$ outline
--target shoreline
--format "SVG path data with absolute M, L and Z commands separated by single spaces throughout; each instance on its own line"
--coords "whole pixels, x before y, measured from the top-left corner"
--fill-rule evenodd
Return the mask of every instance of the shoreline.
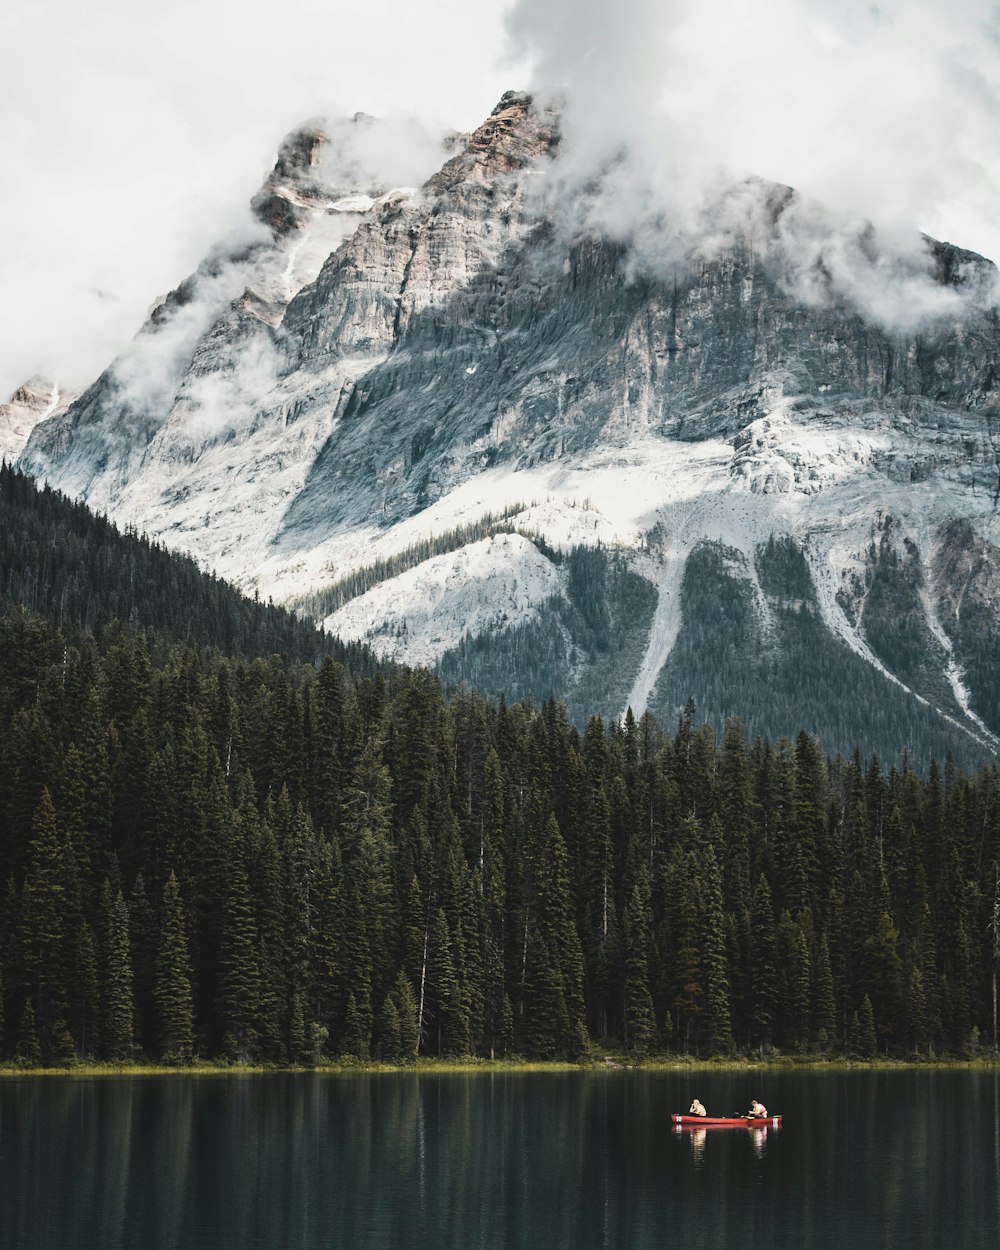
M 0 1080 L 32 1078 L 165 1077 L 171 1076 L 242 1077 L 294 1074 L 342 1076 L 381 1075 L 466 1075 L 637 1072 L 807 1072 L 923 1071 L 942 1070 L 991 1072 L 1000 1070 L 1000 1053 L 994 1052 L 974 1059 L 902 1059 L 886 1058 L 866 1060 L 835 1058 L 710 1059 L 679 1057 L 661 1057 L 630 1061 L 625 1057 L 613 1055 L 577 1061 L 457 1058 L 453 1060 L 429 1059 L 400 1064 L 371 1061 L 345 1061 L 308 1065 L 238 1064 L 208 1061 L 177 1065 L 141 1062 L 121 1063 L 87 1061 L 55 1067 L 26 1067 L 0 1064 Z

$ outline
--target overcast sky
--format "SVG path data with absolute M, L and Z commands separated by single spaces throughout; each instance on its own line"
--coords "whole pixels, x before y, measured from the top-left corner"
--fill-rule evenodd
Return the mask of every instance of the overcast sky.
M 256 0 L 6 0 L 0 19 L 5 61 L 0 91 L 0 393 L 38 371 L 77 387 L 91 380 L 136 330 L 151 303 L 192 269 L 212 241 L 234 226 L 271 163 L 280 138 L 298 121 L 321 114 L 411 112 L 442 128 L 475 126 L 506 88 L 536 84 L 570 90 L 581 141 L 594 144 L 632 137 L 669 144 L 682 135 L 728 164 L 789 182 L 850 209 L 922 229 L 1000 258 L 999 6 L 987 0 L 837 0 L 697 0 L 512 0 L 477 6 L 464 0 L 293 0 L 264 4 Z

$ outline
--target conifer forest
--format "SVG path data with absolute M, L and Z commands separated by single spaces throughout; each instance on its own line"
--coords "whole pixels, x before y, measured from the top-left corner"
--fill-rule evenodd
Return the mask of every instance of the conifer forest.
M 967 773 L 946 760 L 918 773 L 907 758 L 827 757 L 815 736 L 751 741 L 735 719 L 718 736 L 690 704 L 671 725 L 646 716 L 576 727 L 558 701 L 507 705 L 463 689 L 449 696 L 431 673 L 377 665 L 361 648 L 339 654 L 325 639 L 310 658 L 295 627 L 282 619 L 267 636 L 295 642 L 289 653 L 254 654 L 254 632 L 232 624 L 223 640 L 192 626 L 183 637 L 123 619 L 102 607 L 141 539 L 113 534 L 91 617 L 56 612 L 44 593 L 28 612 L 17 586 L 45 584 L 24 571 L 56 542 L 69 505 L 47 498 L 48 520 L 28 544 L 7 543 L 0 626 L 0 1055 L 28 1066 L 92 1059 L 312 1063 L 335 1057 L 405 1061 L 415 1056 L 574 1057 L 618 1047 L 630 1054 L 971 1056 L 995 1043 L 1000 787 L 995 763 Z M 260 633 L 276 610 L 247 605 Z

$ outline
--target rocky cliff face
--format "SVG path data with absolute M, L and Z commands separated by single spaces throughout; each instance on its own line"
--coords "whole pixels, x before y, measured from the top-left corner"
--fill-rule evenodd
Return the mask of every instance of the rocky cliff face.
M 63 390 L 44 379 L 32 378 L 16 390 L 7 404 L 0 404 L 0 459 L 11 463 L 19 457 L 34 427 L 48 418 L 61 416 L 77 397 L 77 393 Z
M 453 154 L 415 191 L 367 176 L 344 137 L 376 123 L 360 117 L 338 130 L 309 125 L 289 138 L 253 207 L 268 235 L 252 247 L 214 256 L 157 311 L 130 351 L 63 415 L 52 413 L 35 429 L 20 464 L 117 517 L 189 550 L 238 583 L 287 600 L 305 596 L 331 629 L 509 693 L 564 694 L 578 712 L 674 711 L 690 691 L 715 717 L 736 710 L 770 733 L 796 730 L 795 655 L 820 649 L 840 676 L 827 696 L 849 706 L 861 692 L 895 710 L 883 724 L 863 706 L 830 722 L 831 746 L 885 746 L 919 724 L 920 746 L 975 754 L 997 747 L 996 630 L 1000 480 L 1000 331 L 984 292 L 993 269 L 975 256 L 929 240 L 913 249 L 914 292 L 935 303 L 933 315 L 885 318 L 871 293 L 851 300 L 823 255 L 791 281 L 787 253 L 801 207 L 789 189 L 753 184 L 760 234 L 692 253 L 668 267 L 640 266 L 626 242 L 560 226 L 559 118 L 523 94 L 509 94 L 474 135 L 452 139 Z M 700 639 L 743 659 L 723 689 L 695 661 Z M 896 282 L 865 235 L 849 241 L 875 286 Z M 756 671 L 759 689 L 788 689 L 772 707 L 741 676 Z M 728 617 L 699 591 L 698 577 L 732 606 Z M 598 562 L 570 556 L 576 550 L 604 552 Z

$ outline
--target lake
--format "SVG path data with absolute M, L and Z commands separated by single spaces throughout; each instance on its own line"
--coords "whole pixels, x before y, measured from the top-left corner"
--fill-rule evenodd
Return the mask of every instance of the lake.
M 594 1072 L 590 1073 L 321 1075 L 305 1073 L 239 1077 L 21 1078 L 0 1081 L 0 1245 L 6 1250 L 369 1250 L 378 1247 L 476 1248 L 723 1247 L 756 1243 L 770 1248 L 995 1247 L 1000 1243 L 1000 1075 L 961 1071 L 697 1073 Z M 781 1129 L 674 1131 L 668 1116 L 696 1096 L 716 1115 L 745 1109 L 755 1095 L 786 1119 Z

